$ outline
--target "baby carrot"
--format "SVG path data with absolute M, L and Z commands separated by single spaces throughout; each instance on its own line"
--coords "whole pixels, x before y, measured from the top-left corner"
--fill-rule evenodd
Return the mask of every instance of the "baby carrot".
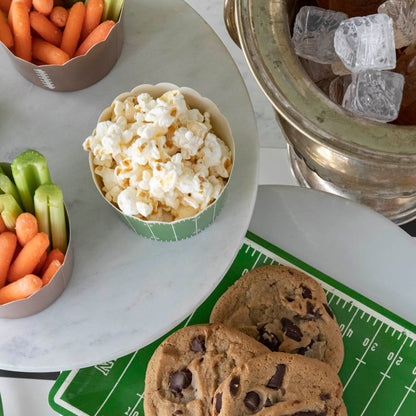
M 32 49 L 31 34 L 29 14 L 29 8 L 23 3 L 14 1 L 11 6 L 13 11 L 12 20 L 12 25 L 15 43 L 15 55 L 20 58 L 26 60 L 30 62 L 32 57 Z
M 30 10 L 32 6 L 32 0 L 12 0 L 10 4 L 10 6 L 8 14 L 8 20 L 10 28 L 12 29 L 12 18 L 14 6 L 14 3 L 18 3 L 19 2 L 25 4 L 29 9 Z
M 59 47 L 62 40 L 62 31 L 58 28 L 44 15 L 36 11 L 32 11 L 30 14 L 30 23 L 32 28 L 46 41 L 55 45 Z
M 32 273 L 36 266 L 39 262 L 42 256 L 44 251 L 46 251 L 49 245 L 49 238 L 47 234 L 43 233 L 39 233 L 29 241 L 22 249 L 18 255 L 12 263 L 9 269 L 8 276 L 8 281 L 13 282 L 28 274 Z
M 29 274 L 16 281 L 7 285 L 0 289 L 0 304 L 5 304 L 12 301 L 23 299 L 28 297 L 37 291 L 42 287 L 42 281 L 39 277 L 32 274 Z
M 55 6 L 52 10 L 49 16 L 49 20 L 53 23 L 58 27 L 64 27 L 66 24 L 68 17 L 68 12 L 64 7 L 60 6 Z
M 7 48 L 12 48 L 14 44 L 14 41 L 12 33 L 10 27 L 6 18 L 0 10 L 0 41 L 4 43 Z
M 69 55 L 61 49 L 54 45 L 39 38 L 33 38 L 32 46 L 33 48 L 33 57 L 47 64 L 58 65 L 62 65 L 70 59 Z
M 25 246 L 27 242 L 31 240 L 38 232 L 38 223 L 36 217 L 32 214 L 28 212 L 24 212 L 17 217 L 16 222 L 16 227 L 15 229 L 17 238 L 21 246 Z
M 46 250 L 42 255 L 40 259 L 33 272 L 33 274 L 40 276 L 41 275 L 41 271 L 46 261 L 48 254 Z
M 79 42 L 81 32 L 85 14 L 85 8 L 84 3 L 79 1 L 73 5 L 69 11 L 67 22 L 65 28 L 63 32 L 63 36 L 61 44 L 61 49 L 64 50 L 71 58 L 74 54 L 76 49 Z
M 61 262 L 57 260 L 53 260 L 49 265 L 45 272 L 43 273 L 42 278 L 43 286 L 47 285 L 53 277 L 58 270 L 62 264 Z
M 52 0 L 33 0 L 33 8 L 40 13 L 41 13 L 46 16 L 50 14 L 52 10 L 54 5 L 54 1 Z
M 7 229 L 7 228 L 1 216 L 0 217 L 0 234 L 8 230 Z
M 102 23 L 93 30 L 81 44 L 76 51 L 75 56 L 83 55 L 88 52 L 88 50 L 96 44 L 106 39 L 110 31 L 115 24 L 115 21 L 107 20 Z
M 7 15 L 9 12 L 10 7 L 11 3 L 11 0 L 0 0 L 0 11 L 3 11 Z
M 15 250 L 16 249 L 17 239 L 14 233 L 10 232 L 3 232 L 0 236 L 0 288 L 4 286 L 5 284 L 10 265 L 12 261 Z
M 82 42 L 100 23 L 103 11 L 104 5 L 104 0 L 88 0 L 86 7 L 85 16 L 81 33 L 81 37 L 80 38 Z
M 57 260 L 61 263 L 63 263 L 65 258 L 65 255 L 58 249 L 53 249 L 48 253 L 47 258 L 44 265 L 42 269 L 42 274 L 44 273 L 49 265 L 53 260 Z

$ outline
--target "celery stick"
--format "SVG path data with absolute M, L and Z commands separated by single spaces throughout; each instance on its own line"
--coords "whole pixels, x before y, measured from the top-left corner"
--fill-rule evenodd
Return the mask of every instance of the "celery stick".
M 65 254 L 67 247 L 67 229 L 65 211 L 62 192 L 58 186 L 54 184 L 45 184 L 38 187 L 35 192 L 34 201 L 35 215 L 38 221 L 39 231 L 44 232 L 48 234 L 53 248 L 58 248 Z
M 6 175 L 4 173 L 0 173 L 0 194 L 4 193 L 5 194 L 11 194 L 19 205 L 22 206 L 22 203 L 17 189 L 15 185 L 11 179 Z
M 22 213 L 22 209 L 12 195 L 8 194 L 0 194 L 0 214 L 8 230 L 13 231 L 15 230 L 16 220 L 18 216 Z
M 14 181 L 20 196 L 24 209 L 29 212 L 34 213 L 33 197 L 36 189 L 42 184 L 51 183 L 50 175 L 46 159 L 42 154 L 34 150 L 27 150 L 15 158 L 11 166 Z

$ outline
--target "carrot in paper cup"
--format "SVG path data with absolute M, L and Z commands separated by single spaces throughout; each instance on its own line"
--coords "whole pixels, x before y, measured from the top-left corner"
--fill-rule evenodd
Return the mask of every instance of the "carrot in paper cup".
M 19 196 L 19 204 L 11 194 L 0 194 L 0 216 L 1 220 L 0 239 L 0 318 L 20 318 L 36 314 L 51 305 L 64 291 L 71 277 L 73 268 L 73 254 L 69 218 L 63 200 L 61 191 L 57 192 L 58 187 L 50 182 L 50 176 L 46 160 L 41 154 L 33 150 L 28 150 L 15 158 L 12 165 L 8 163 L 0 163 L 0 174 L 5 175 L 16 186 Z M 8 185 L 9 191 L 14 192 L 14 188 Z M 27 206 L 36 216 L 26 210 Z M 25 207 L 25 213 L 20 206 Z M 29 202 L 34 200 L 34 204 Z
M 235 159 L 234 142 L 229 124 L 215 104 L 192 89 L 167 83 L 154 85 L 144 84 L 116 97 L 111 106 L 105 109 L 100 116 L 94 132 L 84 142 L 84 149 L 89 151 L 89 163 L 94 183 L 105 200 L 134 232 L 147 238 L 159 241 L 175 241 L 185 239 L 195 235 L 213 223 L 224 203 Z
M 109 14 L 105 4 L 102 11 L 102 22 L 96 26 L 96 12 L 100 10 L 100 5 L 94 0 L 90 8 L 95 7 L 88 14 L 88 6 L 78 0 L 69 10 L 54 8 L 48 18 L 35 8 L 29 15 L 29 9 L 24 3 L 16 7 L 17 2 L 13 2 L 9 14 L 9 24 L 15 20 L 24 24 L 18 26 L 18 39 L 11 38 L 6 20 L 0 18 L 0 54 L 5 53 L 11 61 L 17 72 L 33 84 L 42 88 L 53 91 L 74 91 L 83 89 L 92 85 L 104 78 L 112 69 L 118 60 L 122 50 L 123 40 L 124 11 L 123 7 Z M 46 2 L 41 1 L 39 7 L 47 7 Z M 111 19 L 111 23 L 102 24 L 107 19 Z M 31 29 L 36 28 L 31 37 Z M 59 45 L 56 43 L 62 38 Z M 30 62 L 32 58 L 35 63 Z

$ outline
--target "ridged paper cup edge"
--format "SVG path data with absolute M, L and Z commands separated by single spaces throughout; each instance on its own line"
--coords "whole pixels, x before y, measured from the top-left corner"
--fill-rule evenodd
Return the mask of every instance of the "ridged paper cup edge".
M 64 291 L 70 281 L 73 271 L 74 257 L 71 239 L 71 229 L 69 217 L 65 206 L 69 237 L 67 250 L 65 254 L 65 258 L 63 263 L 50 282 L 28 298 L 15 301 L 2 305 L 0 305 L 0 318 L 21 318 L 30 316 L 40 312 L 48 307 L 57 300 Z
M 89 165 L 94 183 L 101 196 L 117 213 L 121 218 L 136 234 L 152 240 L 170 242 L 183 240 L 191 237 L 197 234 L 212 224 L 222 209 L 226 196 L 229 184 L 230 183 L 235 162 L 235 145 L 230 126 L 227 119 L 220 111 L 213 101 L 200 95 L 197 91 L 187 87 L 179 87 L 174 84 L 168 83 L 160 83 L 155 85 L 149 84 L 143 84 L 136 87 L 129 92 L 122 93 L 115 98 L 110 106 L 103 110 L 97 122 L 108 120 L 111 113 L 114 102 L 118 100 L 122 101 L 131 96 L 136 96 L 141 93 L 148 93 L 154 98 L 158 98 L 164 93 L 171 90 L 179 90 L 184 96 L 187 104 L 192 108 L 197 108 L 203 113 L 207 111 L 211 116 L 210 120 L 213 132 L 228 145 L 232 154 L 232 165 L 230 174 L 226 184 L 218 198 L 202 211 L 194 216 L 170 222 L 146 221 L 125 214 L 117 207 L 112 203 L 106 199 L 102 192 L 102 182 L 100 177 L 94 173 L 93 153 L 89 151 Z

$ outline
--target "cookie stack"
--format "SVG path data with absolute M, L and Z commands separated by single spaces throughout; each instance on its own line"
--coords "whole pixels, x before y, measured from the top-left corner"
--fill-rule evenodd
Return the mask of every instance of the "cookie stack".
M 248 272 L 224 293 L 213 308 L 209 324 L 185 327 L 172 334 L 157 348 L 148 365 L 145 382 L 144 404 L 145 416 L 238 416 L 259 414 L 259 416 L 346 416 L 347 412 L 342 399 L 342 386 L 337 374 L 342 364 L 344 353 L 341 332 L 334 316 L 327 303 L 325 292 L 316 281 L 298 270 L 283 266 L 264 266 Z

